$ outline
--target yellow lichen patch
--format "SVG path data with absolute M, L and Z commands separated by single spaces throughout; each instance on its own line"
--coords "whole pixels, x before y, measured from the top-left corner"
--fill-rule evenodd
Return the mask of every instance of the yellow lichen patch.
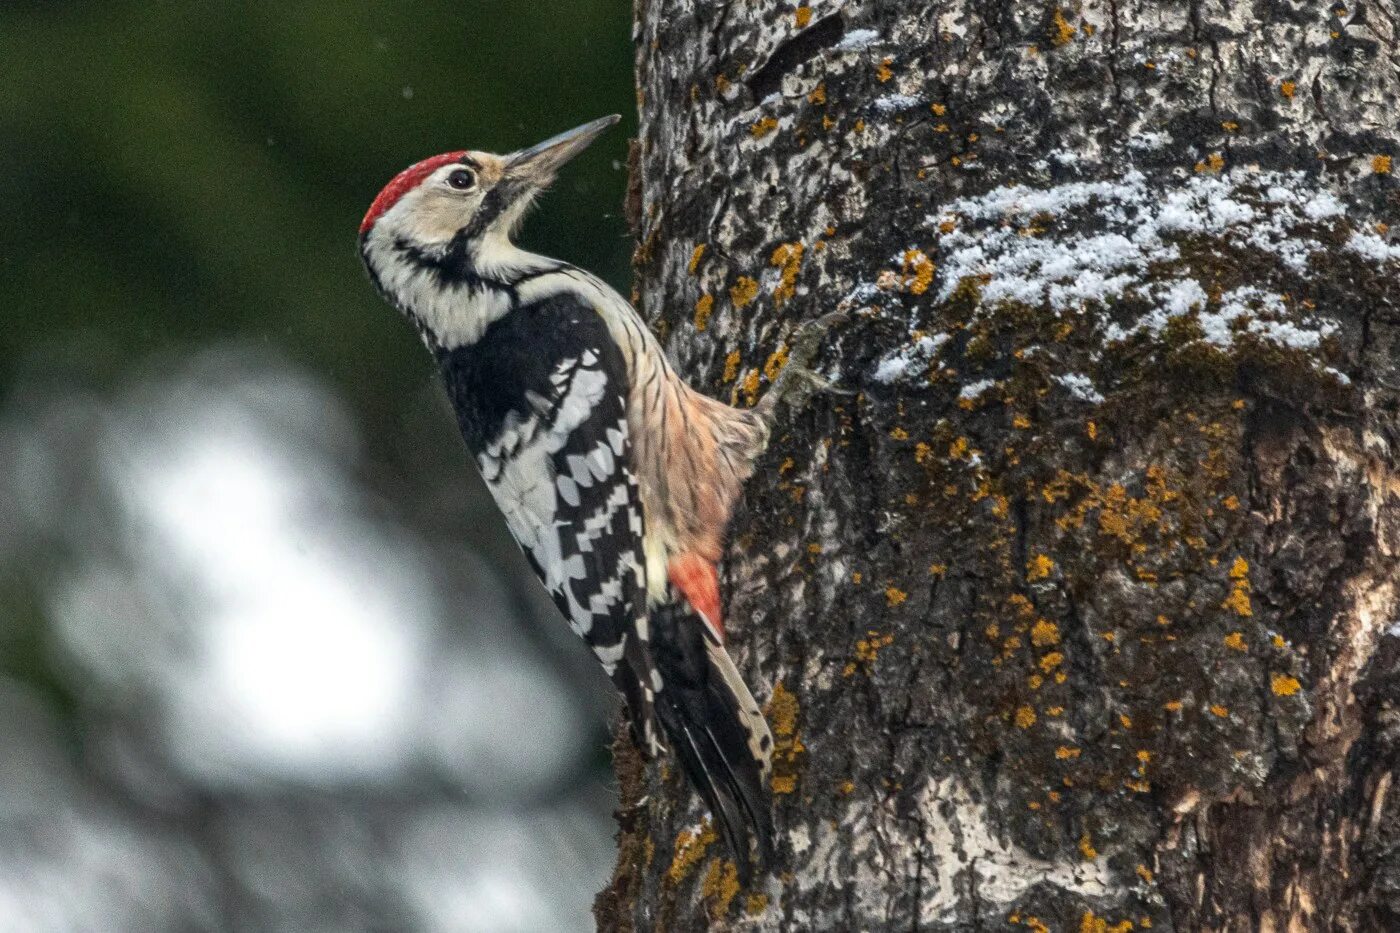
M 1037 647 L 1048 647 L 1058 644 L 1060 640 L 1060 632 L 1056 623 L 1040 618 L 1031 629 L 1031 636 L 1032 644 Z
M 1392 156 L 1388 155 L 1377 155 L 1372 158 L 1371 163 L 1372 171 L 1376 174 L 1391 174 L 1392 170 Z
M 1132 920 L 1125 920 L 1110 926 L 1106 919 L 1097 917 L 1092 911 L 1086 911 L 1081 918 L 1080 933 L 1130 933 L 1134 927 Z
M 789 349 L 785 346 L 781 346 L 771 354 L 765 362 L 763 370 L 765 376 L 772 382 L 776 380 L 789 359 Z
M 1092 420 L 1088 420 L 1085 427 L 1086 434 L 1090 440 L 1097 440 L 1098 430 L 1096 423 Z
M 728 383 L 734 381 L 737 375 L 741 359 L 740 351 L 734 349 L 726 357 L 724 370 L 722 376 L 722 383 Z
M 895 587 L 891 586 L 886 588 L 885 593 L 888 606 L 893 607 L 905 602 L 907 598 L 907 594 L 903 591 Z
M 774 773 L 771 783 L 774 794 L 790 794 L 795 792 L 797 784 L 796 771 L 799 757 L 806 749 L 797 733 L 797 722 L 799 707 L 796 696 L 780 682 L 775 685 L 771 697 L 763 711 L 772 729 L 774 737 L 774 747 L 772 755 Z
M 949 456 L 954 459 L 961 459 L 967 456 L 969 452 L 969 443 L 967 438 L 960 436 L 950 443 L 949 452 Z
M 930 445 L 924 442 L 918 442 L 915 446 L 915 457 L 916 463 L 922 464 L 928 459 L 932 452 Z
M 716 829 L 707 817 L 695 832 L 684 828 L 677 834 L 673 859 L 667 871 L 667 880 L 672 884 L 679 884 L 704 857 L 706 850 L 717 838 Z
M 787 472 L 791 471 L 795 467 L 795 462 L 792 457 L 788 457 L 780 464 L 778 472 L 780 476 Z
M 796 28 L 804 28 L 810 23 L 813 13 L 812 7 L 803 5 L 797 8 L 794 12 L 794 20 Z
M 894 642 L 894 635 L 890 633 L 882 635 L 872 630 L 867 633 L 867 637 L 860 639 L 856 642 L 855 655 L 855 661 L 847 664 L 843 670 L 843 676 L 848 677 L 852 676 L 858 668 L 863 668 L 868 671 L 875 663 L 881 650 Z
M 1013 719 L 1016 726 L 1021 729 L 1028 729 L 1036 722 L 1037 718 L 1035 711 L 1029 705 L 1024 705 L 1019 707 L 1015 710 Z
M 1223 156 L 1219 153 L 1211 153 L 1203 160 L 1196 163 L 1195 167 L 1195 171 L 1199 173 L 1209 172 L 1210 174 L 1219 173 L 1224 166 L 1225 162 Z
M 1240 507 L 1240 503 L 1238 497 L 1234 495 L 1230 495 L 1222 502 L 1222 506 L 1228 511 L 1237 511 Z
M 1280 93 L 1286 98 L 1293 98 L 1296 92 L 1297 87 L 1296 82 L 1289 80 L 1285 80 L 1280 85 Z
M 876 75 L 878 80 L 882 83 L 889 81 L 894 76 L 891 68 L 892 58 L 887 57 L 882 60 L 877 68 Z
M 844 796 L 847 796 L 854 792 L 855 788 L 854 782 L 850 780 L 844 780 L 838 787 L 838 793 Z
M 1209 711 L 1214 715 L 1220 718 L 1226 718 L 1229 714 L 1229 709 L 1219 704 L 1213 704 L 1209 707 Z
M 1074 39 L 1076 33 L 1075 28 L 1068 23 L 1061 9 L 1057 6 L 1052 19 L 1052 28 L 1050 38 L 1051 43 L 1057 47 L 1064 46 Z
M 774 305 L 780 307 L 795 294 L 795 285 L 805 248 L 800 242 L 780 244 L 771 255 L 769 264 L 780 269 L 780 280 L 774 291 Z
M 760 385 L 760 374 L 759 370 L 755 369 L 750 371 L 745 377 L 742 383 L 742 391 L 750 407 L 756 404 L 758 397 Z
M 1135 870 L 1136 874 L 1149 884 L 1153 882 L 1154 876 L 1153 872 L 1144 864 L 1138 864 Z
M 910 436 L 907 430 L 902 427 L 897 426 L 888 433 L 890 437 L 895 440 L 907 440 Z
M 930 575 L 938 579 L 942 579 L 946 576 L 947 570 L 947 565 L 940 563 L 936 563 L 929 566 L 928 571 Z
M 814 105 L 821 105 L 825 104 L 827 99 L 825 85 L 823 81 L 817 85 L 807 96 L 807 100 Z
M 1048 555 L 1038 554 L 1027 562 L 1027 579 L 1031 581 L 1041 580 L 1048 577 L 1053 571 L 1056 564 Z
M 1227 120 L 1221 122 L 1221 126 L 1224 131 L 1228 133 L 1233 133 L 1239 130 L 1239 124 L 1234 121 Z
M 1278 673 L 1274 673 L 1271 677 L 1271 689 L 1274 694 L 1280 696 L 1291 696 L 1297 694 L 1301 689 L 1302 685 L 1297 679 L 1291 676 Z
M 1080 757 L 1082 750 L 1076 747 L 1064 746 L 1058 746 L 1055 752 L 1056 758 L 1062 760 L 1074 759 Z
M 1027 416 L 1018 414 L 1013 419 L 1013 426 L 1014 428 L 1023 430 L 1031 427 L 1032 422 Z
M 695 247 L 687 266 L 688 272 L 692 275 L 696 274 L 701 260 L 706 250 L 706 244 L 702 243 Z
M 856 585 L 860 585 L 863 579 L 863 574 L 858 571 L 852 573 L 852 583 Z
M 1093 845 L 1089 835 L 1086 833 L 1079 838 L 1078 847 L 1081 853 L 1086 860 L 1093 860 L 1097 858 L 1098 853 L 1096 849 Z
M 1168 700 L 1163 705 L 1164 709 L 1170 712 L 1179 712 L 1183 707 L 1182 701 L 1178 700 Z
M 941 103 L 933 103 L 930 107 L 932 113 L 937 116 L 942 116 L 946 114 L 947 109 L 945 105 Z
M 711 904 L 714 915 L 723 916 L 727 914 L 733 900 L 740 890 L 735 863 L 727 859 L 716 859 L 711 864 L 702 883 L 702 893 Z
M 1237 557 L 1232 565 L 1229 575 L 1234 582 L 1231 593 L 1222 603 L 1222 607 L 1229 610 L 1242 617 L 1252 617 L 1252 606 L 1250 597 L 1251 587 L 1248 577 L 1249 571 L 1249 565 L 1243 557 Z
M 901 284 L 909 292 L 916 295 L 921 295 L 926 292 L 933 280 L 935 269 L 934 264 L 922 250 L 912 249 L 904 253 L 901 274 Z
M 751 135 L 755 138 L 762 138 L 770 133 L 778 127 L 778 119 L 771 117 L 764 117 L 754 123 L 750 129 Z
M 736 309 L 742 309 L 750 303 L 757 297 L 759 289 L 758 282 L 753 278 L 746 276 L 740 276 L 729 290 L 730 299 Z
M 1039 667 L 1047 674 L 1061 664 L 1064 660 L 1064 656 L 1061 652 L 1053 651 L 1043 656 L 1039 662 Z
M 1242 633 L 1237 631 L 1229 633 L 1225 636 L 1224 641 L 1225 646 L 1233 650 L 1244 652 L 1247 651 L 1247 645 Z
M 759 915 L 766 911 L 769 901 L 768 895 L 759 893 L 748 895 L 746 900 L 745 909 L 746 913 L 752 916 Z
M 707 328 L 713 309 L 714 300 L 712 295 L 705 294 L 698 299 L 695 306 L 694 323 L 697 330 L 704 332 Z

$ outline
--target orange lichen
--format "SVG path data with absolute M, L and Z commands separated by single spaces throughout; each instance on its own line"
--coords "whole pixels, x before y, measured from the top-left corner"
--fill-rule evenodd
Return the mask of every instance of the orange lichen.
M 947 109 L 945 105 L 941 103 L 933 103 L 930 107 L 932 113 L 937 116 L 942 116 L 946 114 Z
M 682 829 L 676 836 L 673 860 L 667 870 L 667 881 L 672 884 L 679 884 L 704 857 L 706 850 L 717 838 L 716 830 L 710 820 L 706 817 L 697 830 Z
M 703 255 L 706 250 L 706 244 L 702 243 L 695 247 L 693 251 L 687 267 L 689 273 L 693 275 L 697 272 L 699 264 Z
M 735 862 L 727 859 L 716 859 L 711 864 L 702 883 L 701 889 L 703 894 L 710 903 L 714 915 L 722 916 L 728 913 L 731 903 L 740 890 Z
M 1371 163 L 1372 171 L 1376 174 L 1390 174 L 1392 171 L 1392 156 L 1388 155 L 1377 155 L 1372 158 Z
M 1222 129 L 1229 133 L 1235 133 L 1239 128 L 1239 124 L 1234 121 L 1227 120 L 1221 122 Z
M 827 99 L 825 85 L 823 81 L 817 85 L 807 96 L 807 100 L 814 105 L 821 105 L 825 104 Z
M 751 894 L 746 898 L 745 910 L 747 914 L 754 916 L 762 914 L 767 908 L 769 901 L 768 895 L 764 894 Z
M 1210 153 L 1205 160 L 1197 162 L 1194 167 L 1196 172 L 1201 173 L 1206 172 L 1213 173 L 1219 173 L 1224 166 L 1225 162 L 1224 157 L 1219 153 Z
M 726 357 L 724 370 L 722 376 L 722 383 L 728 383 L 733 382 L 737 376 L 738 371 L 741 360 L 741 355 L 739 350 L 732 350 Z
M 1136 874 L 1149 884 L 1153 882 L 1154 874 L 1147 866 L 1142 864 L 1138 864 L 1135 870 Z
M 1222 603 L 1222 607 L 1229 610 L 1242 617 L 1252 617 L 1252 606 L 1250 597 L 1251 587 L 1248 577 L 1250 567 L 1245 559 L 1237 556 L 1229 572 L 1229 576 L 1234 582 L 1231 592 Z
M 944 578 L 947 572 L 948 567 L 944 564 L 936 563 L 931 565 L 928 569 L 929 574 L 939 579 Z
M 1058 644 L 1060 640 L 1060 632 L 1058 627 L 1055 623 L 1045 619 L 1039 619 L 1031 629 L 1031 636 L 1032 644 L 1037 647 L 1048 647 Z
M 810 23 L 813 13 L 811 6 L 800 6 L 794 12 L 794 19 L 796 28 L 804 28 Z
M 1055 567 L 1055 562 L 1045 554 L 1038 554 L 1027 562 L 1027 580 L 1034 581 L 1043 579 L 1049 576 Z
M 1225 636 L 1224 641 L 1225 646 L 1233 650 L 1242 652 L 1247 650 L 1247 644 L 1241 632 L 1236 631 L 1230 633 Z
M 894 76 L 891 68 L 892 58 L 887 57 L 882 60 L 877 68 L 876 75 L 878 80 L 882 83 L 889 81 Z
M 1280 86 L 1280 93 L 1286 98 L 1293 98 L 1296 92 L 1297 87 L 1296 82 L 1289 80 L 1284 80 Z
M 1076 747 L 1064 746 L 1058 746 L 1055 752 L 1056 758 L 1062 760 L 1074 759 L 1080 757 L 1082 750 Z
M 885 593 L 888 607 L 893 607 L 899 605 L 907 600 L 907 594 L 903 591 L 895 587 L 891 586 L 886 588 Z
M 804 252 L 804 245 L 798 242 L 787 244 L 781 244 L 771 253 L 770 264 L 780 269 L 780 280 L 773 294 L 775 307 L 780 307 L 795 294 L 795 285 Z
M 797 760 L 806 749 L 797 734 L 797 720 L 799 709 L 796 697 L 780 682 L 775 685 L 771 697 L 763 711 L 771 726 L 774 736 L 773 762 L 774 772 L 771 783 L 774 794 L 790 794 L 795 792 L 797 785 Z
M 1061 9 L 1056 7 L 1052 20 L 1052 31 L 1050 37 L 1051 43 L 1057 47 L 1064 46 L 1074 39 L 1076 32 L 1075 28 L 1068 23 Z
M 910 436 L 907 430 L 902 427 L 897 426 L 889 432 L 889 436 L 893 439 L 898 440 L 907 440 Z
M 1014 714 L 1014 721 L 1016 726 L 1021 729 L 1028 729 L 1036 722 L 1037 718 L 1035 711 L 1029 706 L 1024 705 L 1017 708 Z
M 770 382 L 775 381 L 789 360 L 789 349 L 784 345 L 775 350 L 766 360 L 763 369 L 764 374 Z
M 778 119 L 771 117 L 764 117 L 755 122 L 750 129 L 751 135 L 755 138 L 762 138 L 770 133 L 778 127 Z
M 1280 696 L 1291 696 L 1296 694 L 1301 690 L 1302 686 L 1299 680 L 1291 676 L 1278 673 L 1274 673 L 1271 677 L 1271 689 L 1274 694 Z
M 924 463 L 932 453 L 931 447 L 926 442 L 918 442 L 915 446 L 915 457 L 916 463 Z
M 712 295 L 704 294 L 697 301 L 695 306 L 694 323 L 697 330 L 704 332 L 707 328 L 713 309 L 714 300 Z
M 759 370 L 755 369 L 749 372 L 745 377 L 741 385 L 742 391 L 750 407 L 757 403 L 760 385 L 760 374 Z
M 756 280 L 747 276 L 739 276 L 729 291 L 730 299 L 736 309 L 741 309 L 753 301 L 758 296 L 759 286 Z
M 1214 715 L 1220 718 L 1226 718 L 1229 714 L 1229 709 L 1219 704 L 1213 704 L 1209 707 L 1209 711 Z
M 921 295 L 926 292 L 933 280 L 935 269 L 934 264 L 922 250 L 912 249 L 904 253 L 901 274 L 901 283 L 906 290 L 915 295 Z
M 1093 860 L 1097 858 L 1098 853 L 1096 849 L 1093 845 L 1089 835 L 1085 832 L 1081 837 L 1078 843 L 1078 847 L 1081 853 L 1086 860 Z

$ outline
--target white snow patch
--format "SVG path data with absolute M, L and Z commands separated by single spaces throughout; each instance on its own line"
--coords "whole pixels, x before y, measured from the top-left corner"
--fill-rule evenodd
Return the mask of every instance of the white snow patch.
M 891 94 L 877 99 L 872 103 L 875 109 L 883 113 L 891 113 L 912 108 L 920 104 L 919 98 L 903 94 Z
M 1054 376 L 1056 380 L 1067 389 L 1076 399 L 1095 404 L 1103 402 L 1104 398 L 1096 389 L 1088 377 L 1079 373 L 1069 373 Z
M 935 352 L 949 339 L 948 334 L 940 334 L 932 336 L 922 336 L 912 344 L 881 360 L 872 377 L 877 382 L 884 384 L 892 384 L 908 376 L 918 375 L 927 370 L 929 364 Z
M 995 386 L 995 380 L 989 379 L 984 379 L 969 384 L 963 387 L 959 394 L 959 399 L 974 399 L 978 397 L 988 390 Z
M 841 52 L 856 51 L 866 48 L 879 39 L 878 31 L 871 29 L 858 29 L 845 34 L 841 40 L 833 47 L 835 51 Z
M 1400 261 L 1400 246 L 1389 244 L 1380 237 L 1371 233 L 1358 233 L 1352 233 L 1346 244 L 1346 248 L 1351 251 L 1375 262 Z
M 1178 187 L 1164 193 L 1135 169 L 1114 180 L 1070 183 L 1039 189 L 1014 184 L 950 203 L 940 214 L 927 217 L 924 223 L 937 230 L 950 221 L 955 229 L 939 238 L 939 298 L 946 301 L 967 276 L 979 279 L 983 301 L 1047 305 L 1054 313 L 1079 312 L 1091 304 L 1110 305 L 1132 299 L 1147 305 L 1134 322 L 1105 322 L 1106 339 L 1120 340 L 1139 332 L 1160 333 L 1170 319 L 1198 314 L 1208 342 L 1227 348 L 1242 326 L 1258 339 L 1301 350 L 1315 350 L 1336 325 L 1304 317 L 1275 294 L 1240 288 L 1214 304 L 1196 279 L 1160 269 L 1182 258 L 1172 235 L 1202 235 L 1237 242 L 1277 257 L 1283 265 L 1302 273 L 1321 244 L 1308 236 L 1307 225 L 1329 225 L 1345 208 L 1333 193 L 1310 186 L 1302 174 L 1265 172 L 1190 176 Z M 1400 259 L 1400 251 L 1371 236 L 1354 235 L 1350 249 L 1373 259 Z M 1042 236 L 1038 228 L 1071 215 L 1090 220 L 1091 233 Z M 1151 268 L 1154 281 L 1144 282 Z M 1235 325 L 1242 317 L 1252 323 Z

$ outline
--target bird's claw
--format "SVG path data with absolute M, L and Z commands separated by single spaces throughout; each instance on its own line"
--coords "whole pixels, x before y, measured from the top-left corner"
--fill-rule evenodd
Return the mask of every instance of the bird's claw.
M 850 316 L 844 311 L 835 311 L 803 324 L 789 343 L 788 358 L 780 373 L 759 404 L 762 414 L 771 419 L 779 403 L 785 403 L 795 411 L 803 409 L 817 392 L 822 392 L 843 395 L 854 395 L 852 391 L 835 387 L 832 382 L 810 368 L 824 338 L 833 328 L 848 321 Z

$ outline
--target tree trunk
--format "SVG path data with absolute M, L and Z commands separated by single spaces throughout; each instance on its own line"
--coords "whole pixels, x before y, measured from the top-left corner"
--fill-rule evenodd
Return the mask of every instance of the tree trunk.
M 1396 569 L 1400 535 L 1400 318 L 1394 298 L 1400 251 L 1386 236 L 1400 203 L 1390 158 L 1400 146 L 1400 3 L 1110 1 L 1063 5 L 955 0 L 815 5 L 638 0 L 637 31 L 641 130 L 634 168 L 639 302 L 694 385 L 750 405 L 783 363 L 783 341 L 797 322 L 841 306 L 855 313 L 823 357 L 839 384 L 859 394 L 821 396 L 779 436 L 749 487 L 723 575 L 732 649 L 774 726 L 778 865 L 751 890 L 743 890 L 699 803 L 674 772 L 620 748 L 620 858 L 595 911 L 604 930 L 1375 930 L 1400 928 L 1400 794 L 1388 794 L 1400 750 L 1400 634 Z

